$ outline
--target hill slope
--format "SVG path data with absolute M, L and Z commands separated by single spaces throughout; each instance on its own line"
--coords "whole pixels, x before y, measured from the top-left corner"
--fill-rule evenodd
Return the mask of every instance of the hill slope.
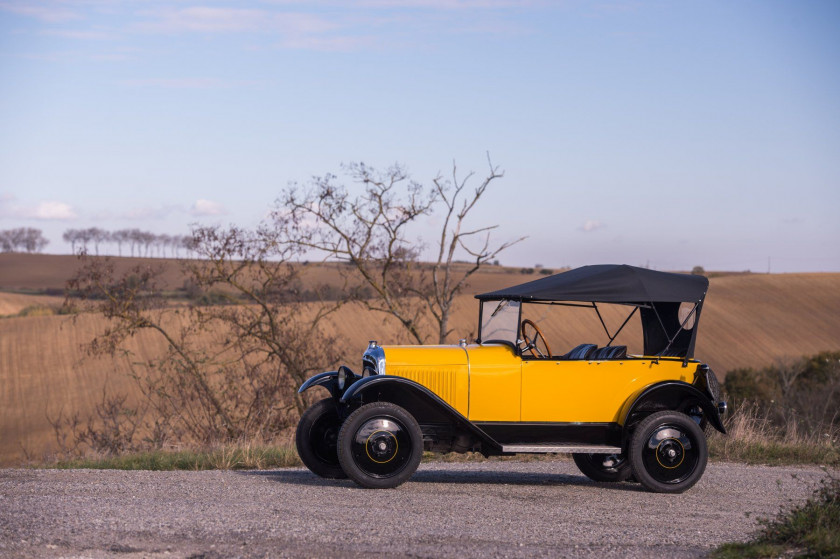
M 59 411 L 89 414 L 102 396 L 103 388 L 118 392 L 133 392 L 124 361 L 86 357 L 81 346 L 107 325 L 103 318 L 89 314 L 74 318 L 66 316 L 32 316 L 0 319 L 0 440 L 0 464 L 10 464 L 22 458 L 25 450 L 37 457 L 51 448 L 54 438 L 47 416 L 55 416 Z M 721 374 L 738 367 L 767 365 L 778 359 L 816 353 L 823 350 L 840 350 L 840 274 L 745 275 L 713 277 L 701 321 L 696 354 Z M 330 328 L 341 341 L 347 364 L 356 367 L 368 340 L 376 339 L 381 343 L 402 343 L 407 341 L 394 320 L 356 307 L 345 307 L 333 320 Z M 11 260 L 0 254 L 0 288 L 43 290 L 61 285 L 61 278 L 70 276 L 75 261 L 62 257 L 39 256 L 15 260 L 15 269 L 8 268 Z M 452 321 L 452 341 L 475 334 L 478 306 L 472 294 L 527 281 L 539 277 L 497 267 L 477 277 L 467 294 L 459 297 Z M 553 324 L 547 334 L 558 354 L 582 342 L 605 342 L 601 325 L 590 317 Z M 62 299 L 0 292 L 0 314 L 14 314 L 30 304 L 59 304 Z M 159 353 L 163 347 L 161 340 L 149 332 L 132 341 L 132 349 L 140 359 Z M 31 261 L 34 267 L 33 277 L 28 279 L 25 269 Z M 638 336 L 638 326 L 629 326 L 628 337 Z M 179 282 L 179 272 L 173 267 L 172 282 Z

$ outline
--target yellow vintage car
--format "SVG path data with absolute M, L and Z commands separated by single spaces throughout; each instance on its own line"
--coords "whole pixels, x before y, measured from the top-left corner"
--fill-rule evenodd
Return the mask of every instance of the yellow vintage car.
M 708 454 L 704 429 L 710 426 L 725 434 L 721 418 L 726 409 L 715 374 L 708 366 L 693 358 L 699 320 L 709 281 L 703 276 L 659 272 L 625 265 L 587 266 L 475 297 L 479 300 L 479 327 L 476 342 L 447 346 L 382 346 L 373 340 L 363 355 L 361 375 L 346 366 L 311 377 L 298 389 L 301 393 L 317 385 L 326 388 L 331 396 L 314 404 L 302 416 L 296 432 L 296 445 L 302 461 L 314 473 L 325 478 L 350 478 L 366 488 L 390 488 L 400 485 L 414 474 L 424 450 L 436 452 L 479 452 L 487 456 L 535 453 L 571 453 L 579 469 L 594 481 L 609 482 L 635 480 L 651 491 L 677 493 L 691 488 L 703 475 Z M 576 323 L 562 312 L 595 317 L 604 330 L 604 344 L 579 343 L 556 354 L 552 349 Z M 622 343 L 634 329 L 642 340 L 636 354 Z

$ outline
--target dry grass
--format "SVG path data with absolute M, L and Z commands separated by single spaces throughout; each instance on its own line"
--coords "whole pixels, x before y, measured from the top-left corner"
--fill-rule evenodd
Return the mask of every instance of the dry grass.
M 241 470 L 298 467 L 302 465 L 294 446 L 287 444 L 275 446 L 247 443 L 238 445 L 228 445 L 207 449 L 173 450 L 160 450 L 116 455 L 90 456 L 68 460 L 49 461 L 37 465 L 49 468 L 64 469 L 108 469 L 131 470 Z
M 783 430 L 773 425 L 767 412 L 754 404 L 745 404 L 736 409 L 725 421 L 728 433 L 724 436 L 716 432 L 709 434 L 710 457 L 724 460 L 773 465 L 804 463 L 836 467 L 840 465 L 840 425 L 824 425 L 819 429 L 806 431 L 794 423 L 787 425 Z

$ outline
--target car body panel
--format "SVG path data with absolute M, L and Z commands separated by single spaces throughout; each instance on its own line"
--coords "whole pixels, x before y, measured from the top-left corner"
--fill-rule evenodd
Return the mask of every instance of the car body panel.
M 503 344 L 492 344 L 480 345 L 475 344 L 467 346 L 470 359 L 469 394 L 469 411 L 468 418 L 472 421 L 519 421 L 521 413 L 521 360 L 514 352 L 513 347 Z
M 671 380 L 691 382 L 698 362 L 685 366 L 682 359 L 643 357 L 611 360 L 523 359 L 507 344 L 471 344 L 466 346 L 383 346 L 386 358 L 386 374 L 409 379 L 429 389 L 470 421 L 494 423 L 519 422 L 542 423 L 623 423 L 626 412 L 633 400 L 649 386 L 658 382 Z
M 385 346 L 386 375 L 402 377 L 414 381 L 430 390 L 466 418 L 468 414 L 469 376 L 469 365 L 467 352 L 461 346 Z
M 667 380 L 691 381 L 696 367 L 684 367 L 682 361 L 657 360 L 652 358 L 632 358 L 628 359 L 598 361 L 576 360 L 526 359 L 522 361 L 522 402 L 521 421 L 534 422 L 572 422 L 623 423 L 622 409 L 626 401 L 651 384 Z

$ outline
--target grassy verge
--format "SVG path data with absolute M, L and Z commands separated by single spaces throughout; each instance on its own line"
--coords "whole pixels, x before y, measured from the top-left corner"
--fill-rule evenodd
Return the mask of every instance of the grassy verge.
M 108 469 L 131 470 L 219 470 L 260 469 L 301 466 L 296 449 L 290 446 L 226 446 L 204 450 L 191 450 L 171 451 L 159 450 L 108 456 L 79 458 L 48 463 L 44 467 L 62 469 Z
M 824 465 L 836 467 L 840 465 L 840 449 L 835 445 L 800 443 L 768 440 L 764 441 L 740 441 L 736 439 L 728 439 L 724 436 L 711 436 L 709 442 L 709 453 L 711 459 L 752 464 L 761 464 L 774 466 L 781 465 L 804 464 Z
M 722 435 L 709 429 L 709 452 L 712 459 L 740 462 L 751 464 L 785 465 L 792 464 L 812 464 L 836 467 L 840 465 L 840 436 L 836 425 L 826 425 L 808 432 L 791 425 L 782 430 L 773 425 L 766 412 L 756 405 L 748 404 L 735 409 L 731 416 L 724 418 L 728 435 Z
M 840 556 L 840 478 L 828 478 L 810 499 L 801 505 L 779 513 L 775 519 L 761 521 L 763 527 L 752 541 L 745 543 L 734 543 L 724 544 L 712 553 L 712 558 L 721 559 L 779 557 L 793 557 L 824 558 Z

